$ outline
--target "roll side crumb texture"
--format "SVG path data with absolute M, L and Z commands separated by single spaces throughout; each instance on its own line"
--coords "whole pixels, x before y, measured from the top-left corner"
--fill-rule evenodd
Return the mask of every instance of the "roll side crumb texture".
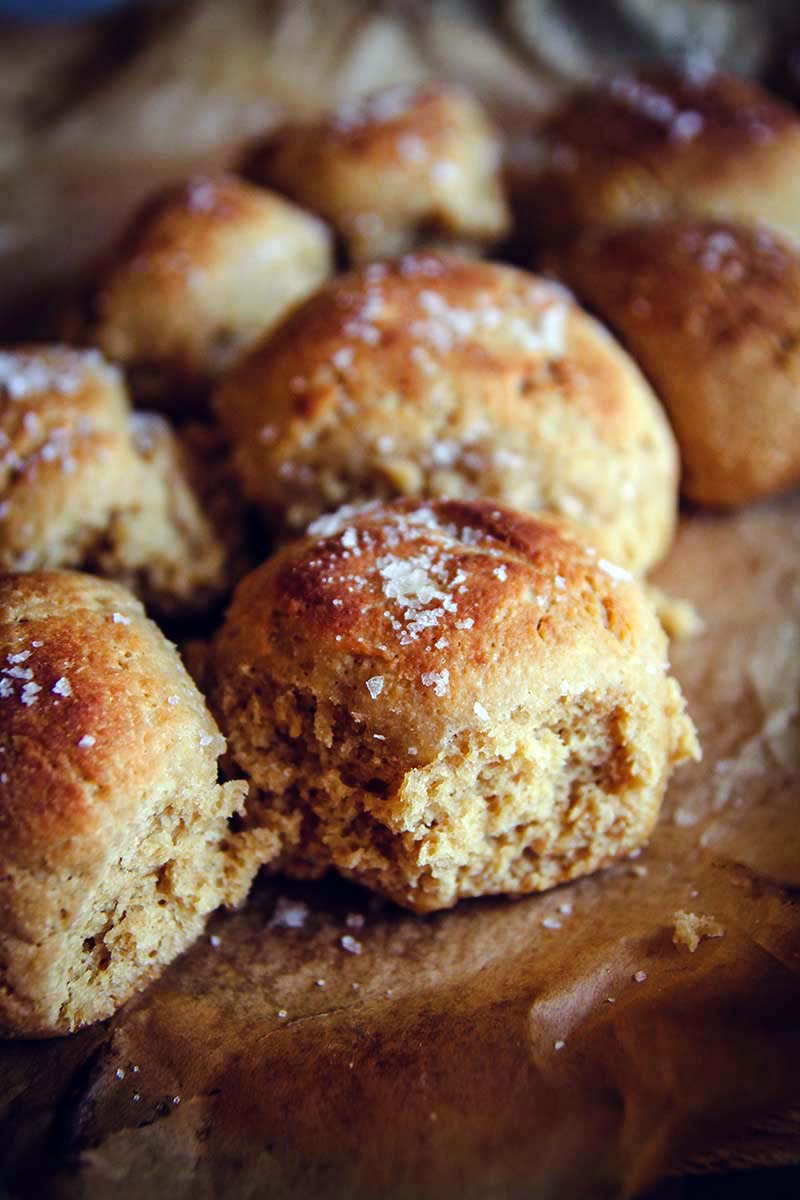
M 273 326 L 296 303 L 312 292 L 330 273 L 332 266 L 331 235 L 321 221 L 280 197 L 233 176 L 197 177 L 159 199 L 140 216 L 120 251 L 118 260 L 101 280 L 91 300 L 91 315 L 81 337 L 126 367 L 136 399 L 177 414 L 197 412 L 198 400 L 216 377 Z
M 283 191 L 330 221 L 340 234 L 352 264 L 403 253 L 426 241 L 450 242 L 476 251 L 500 239 L 509 229 L 510 219 L 500 180 L 500 141 L 475 98 L 455 86 L 427 85 L 423 87 L 395 86 L 349 102 L 321 122 L 289 126 L 272 137 L 252 158 L 248 170 L 257 180 Z
M 546 510 L 581 522 L 609 555 L 633 571 L 645 570 L 665 554 L 672 540 L 677 504 L 678 453 L 663 411 L 636 365 L 599 324 L 579 309 L 563 288 L 514 268 L 419 252 L 390 263 L 375 263 L 326 285 L 224 379 L 216 395 L 215 409 L 230 439 L 244 488 L 279 536 L 303 530 L 310 520 L 347 502 L 403 496 L 495 497 L 523 511 Z
M 792 237 L 800 237 L 800 120 L 791 108 L 750 81 L 706 72 L 692 74 L 661 67 L 620 74 L 573 96 L 543 129 L 543 159 L 533 177 L 527 204 L 527 219 L 531 233 L 543 243 L 567 240 L 584 228 L 667 216 L 682 212 L 743 222 L 761 221 Z
M 800 251 L 765 228 L 685 218 L 584 234 L 560 260 L 561 273 L 586 303 L 614 329 L 648 375 L 668 412 L 681 449 L 683 491 L 692 501 L 712 505 L 738 505 L 800 482 Z
M 345 510 L 317 521 L 308 537 L 291 544 L 241 582 L 211 655 L 211 703 L 227 736 L 232 761 L 251 782 L 250 818 L 280 836 L 284 848 L 280 863 L 289 873 L 315 875 L 331 867 L 419 913 L 451 906 L 464 896 L 539 891 L 595 870 L 644 844 L 652 829 L 672 766 L 699 753 L 678 683 L 667 675 L 667 641 L 639 585 L 628 573 L 581 543 L 566 524 L 520 514 L 486 501 L 398 502 Z
M 81 567 L 128 583 L 161 613 L 176 613 L 202 607 L 221 593 L 226 582 L 226 553 L 191 486 L 186 455 L 164 419 L 150 414 L 131 414 L 120 372 L 95 351 L 79 351 L 61 346 L 33 346 L 0 352 L 0 569 L 20 571 L 54 567 Z
M 67 1032 L 107 1016 L 193 941 L 211 909 L 243 899 L 264 849 L 257 836 L 231 833 L 228 819 L 243 806 L 246 788 L 242 781 L 217 784 L 217 761 L 226 744 L 174 649 L 125 588 L 74 572 L 0 576 L 0 1033 L 5 1036 L 47 1036 Z

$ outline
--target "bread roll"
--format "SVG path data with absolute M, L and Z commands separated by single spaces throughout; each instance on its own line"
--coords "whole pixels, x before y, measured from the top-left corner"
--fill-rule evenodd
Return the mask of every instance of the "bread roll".
M 683 218 L 585 234 L 559 262 L 562 274 L 589 306 L 612 327 L 643 368 L 666 407 L 682 452 L 682 492 L 697 503 L 728 506 L 745 503 L 800 481 L 800 251 L 765 228 Z
M 216 411 L 230 438 L 243 487 L 279 535 L 301 531 L 310 520 L 347 502 L 410 495 L 474 498 L 489 495 L 520 509 L 561 513 L 583 524 L 601 549 L 630 569 L 643 571 L 665 554 L 673 535 L 677 498 L 677 454 L 667 420 L 636 366 L 604 330 L 576 306 L 562 288 L 510 267 L 418 253 L 388 264 L 373 264 L 323 287 L 221 383 L 215 399 Z
M 47 1036 L 68 1032 L 109 1015 L 197 937 L 208 913 L 220 904 L 236 904 L 248 890 L 266 835 L 232 833 L 228 819 L 243 806 L 246 787 L 240 782 L 217 784 L 217 761 L 226 744 L 175 651 L 127 590 L 115 584 L 73 573 L 40 572 L 0 577 L 0 1025 L 2 1036 Z
M 224 175 L 195 178 L 160 198 L 138 217 L 117 258 L 92 294 L 89 317 L 81 332 L 82 339 L 125 367 L 136 399 L 179 415 L 192 415 L 212 381 L 265 333 L 297 302 L 309 294 L 330 274 L 332 263 L 331 237 L 322 222 L 278 196 L 236 178 Z
M 587 548 L 563 523 L 523 515 L 490 502 L 402 501 L 323 516 L 306 538 L 288 546 L 241 582 L 208 665 L 213 702 L 233 760 L 251 782 L 250 817 L 283 839 L 282 865 L 292 873 L 318 874 L 331 867 L 419 913 L 450 906 L 464 896 L 538 891 L 585 874 L 642 845 L 653 827 L 671 767 L 698 752 L 678 684 L 666 674 L 667 640 L 640 587 L 625 571 Z
M 525 212 L 530 234 L 544 244 L 568 240 L 584 228 L 651 219 L 684 213 L 743 222 L 762 221 L 792 237 L 800 236 L 800 120 L 793 110 L 752 82 L 724 75 L 680 72 L 662 65 L 620 74 L 575 95 L 544 125 L 544 158 L 531 182 Z
M 352 264 L 401 253 L 429 240 L 480 250 L 508 232 L 509 217 L 500 182 L 500 142 L 477 101 L 457 86 L 428 84 L 420 87 L 395 86 L 349 102 L 323 121 L 287 126 L 254 154 L 249 170 L 258 181 L 277 188 L 330 221 L 340 234 Z
M 165 420 L 156 416 L 131 413 L 119 371 L 95 351 L 77 351 L 61 346 L 30 346 L 0 353 L 0 570 L 20 571 L 54 567 L 82 567 L 129 583 L 160 613 L 180 613 L 204 607 L 221 594 L 227 583 L 225 548 L 203 512 L 192 487 L 185 454 Z

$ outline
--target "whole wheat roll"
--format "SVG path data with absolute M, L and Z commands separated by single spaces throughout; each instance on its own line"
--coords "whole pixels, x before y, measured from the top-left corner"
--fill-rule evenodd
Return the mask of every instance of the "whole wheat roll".
M 766 227 L 679 218 L 587 233 L 559 258 L 559 272 L 581 297 L 615 331 L 648 376 L 668 412 L 681 452 L 683 494 L 697 503 L 730 507 L 772 494 L 800 480 L 800 251 Z
M 698 751 L 677 681 L 667 675 L 667 641 L 640 585 L 625 570 L 596 554 L 568 524 L 515 512 L 489 501 L 404 501 L 346 509 L 320 519 L 305 538 L 290 544 L 241 582 L 213 647 L 208 668 L 210 702 L 228 739 L 231 762 L 251 781 L 248 820 L 278 836 L 283 848 L 276 864 L 293 873 L 316 875 L 331 867 L 417 912 L 447 907 L 468 896 L 538 891 L 589 872 L 642 845 L 652 829 L 671 768 Z
M 476 498 L 488 495 L 520 509 L 561 514 L 578 521 L 607 554 L 635 571 L 645 570 L 665 554 L 673 535 L 677 501 L 677 452 L 662 410 L 636 365 L 613 339 L 560 288 L 526 272 L 497 264 L 422 253 L 372 265 L 328 283 L 220 383 L 213 404 L 229 438 L 244 490 L 280 537 L 302 531 L 309 521 L 343 503 L 410 495 Z
M 30 345 L 0 351 L 0 568 L 8 571 L 79 567 L 119 580 L 134 588 L 161 615 L 180 615 L 204 609 L 220 597 L 229 583 L 229 557 L 219 530 L 208 516 L 195 482 L 191 451 L 183 446 L 165 420 L 154 414 L 132 413 L 120 371 L 96 351 L 80 351 L 61 345 Z
M 126 588 L 82 574 L 44 571 L 0 577 L 0 1031 L 5 1036 L 48 1036 L 65 1033 L 109 1015 L 195 939 L 211 909 L 242 900 L 256 871 L 264 836 L 235 834 L 228 819 L 243 807 L 246 788 L 242 781 L 218 785 L 216 763 L 226 744 L 176 652 Z
M 351 263 L 356 264 L 405 252 L 431 241 L 479 253 L 508 232 L 510 222 L 500 174 L 500 140 L 475 96 L 452 83 L 389 87 L 350 101 L 319 120 L 285 126 L 254 151 L 247 168 L 253 178 L 286 194 L 329 221 L 338 232 Z
M 746 223 L 760 221 L 793 238 L 800 236 L 800 122 L 793 109 L 751 81 L 726 75 L 659 65 L 622 72 L 570 96 L 542 127 L 540 161 L 515 185 L 528 234 L 541 246 L 560 244 L 589 228 L 685 214 Z
M 81 311 L 74 310 L 65 322 L 65 335 L 101 349 L 107 356 L 125 368 L 136 401 L 180 417 L 202 413 L 205 395 L 216 378 L 332 272 L 332 236 L 320 220 L 282 197 L 228 174 L 197 176 L 157 196 L 137 214 L 112 259 L 88 294 Z

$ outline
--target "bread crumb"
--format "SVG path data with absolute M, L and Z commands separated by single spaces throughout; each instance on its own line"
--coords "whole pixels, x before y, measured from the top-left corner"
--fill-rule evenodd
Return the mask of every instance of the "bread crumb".
M 687 947 L 690 953 L 694 953 L 703 938 L 718 938 L 724 936 L 725 929 L 713 916 L 678 910 L 673 916 L 674 931 L 672 940 L 674 945 Z
M 661 625 L 670 640 L 680 641 L 696 636 L 704 630 L 705 624 L 702 618 L 690 601 L 684 599 L 672 597 L 661 589 L 652 585 L 647 587 L 649 597 Z
M 301 901 L 294 901 L 284 897 L 279 897 L 276 902 L 275 908 L 269 923 L 271 928 L 299 929 L 304 927 L 309 911 L 308 905 Z

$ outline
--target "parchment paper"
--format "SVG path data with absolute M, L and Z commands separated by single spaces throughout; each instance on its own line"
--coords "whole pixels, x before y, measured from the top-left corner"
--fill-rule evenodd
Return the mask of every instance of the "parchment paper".
M 673 647 L 673 658 L 703 740 L 705 761 L 676 775 L 651 845 L 638 859 L 539 898 L 467 902 L 451 913 L 420 920 L 344 885 L 261 883 L 244 911 L 215 918 L 206 938 L 109 1024 L 57 1042 L 0 1045 L 0 1089 L 7 1174 L 22 1195 L 63 1197 L 278 1198 L 633 1197 L 672 1172 L 791 1161 L 800 1155 L 800 909 L 800 831 L 796 766 L 800 759 L 800 497 L 731 517 L 687 519 L 658 582 L 698 605 L 707 631 Z M 694 954 L 671 941 L 676 910 L 714 916 L 725 936 L 702 941 Z M 353 937 L 361 953 L 345 950 L 341 937 Z

